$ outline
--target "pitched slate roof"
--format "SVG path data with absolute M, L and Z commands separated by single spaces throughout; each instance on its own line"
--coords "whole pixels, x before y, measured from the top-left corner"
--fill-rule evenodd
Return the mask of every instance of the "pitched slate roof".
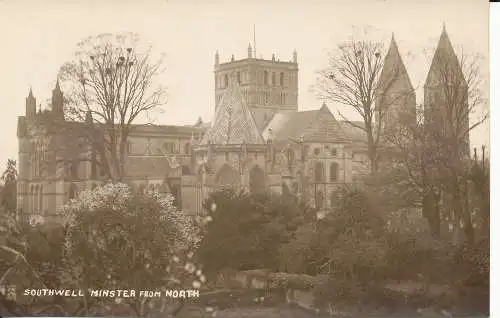
M 365 125 L 363 121 L 352 121 L 348 122 L 346 121 L 340 121 L 340 125 L 343 130 L 349 139 L 350 140 L 356 142 L 366 142 L 367 139 L 365 131 L 357 127 L 364 127 Z
M 457 75 L 461 77 L 461 81 L 465 82 L 460 63 L 454 50 L 445 27 L 443 25 L 443 29 L 436 49 L 434 54 L 428 74 L 425 82 L 425 86 L 434 85 L 438 85 L 442 83 L 443 79 L 439 79 L 439 72 L 445 67 L 450 71 L 454 71 Z
M 315 110 L 299 112 L 281 112 L 276 114 L 263 131 L 263 135 L 264 139 L 272 138 L 276 142 L 283 142 L 291 140 L 296 141 L 302 139 L 305 141 L 330 142 L 334 141 L 339 142 L 346 142 L 348 138 L 338 122 L 325 104 L 319 110 Z
M 407 89 L 414 90 L 406 68 L 401 56 L 399 50 L 398 46 L 395 40 L 394 35 L 392 35 L 390 46 L 388 51 L 384 60 L 384 64 L 380 75 L 379 86 L 378 88 L 382 90 L 388 86 L 397 79 L 403 80 Z
M 218 105 L 213 124 L 202 139 L 201 144 L 240 144 L 244 143 L 249 144 L 265 144 L 251 111 L 247 105 L 239 86 L 236 81 L 234 74 L 230 86 L 222 97 Z

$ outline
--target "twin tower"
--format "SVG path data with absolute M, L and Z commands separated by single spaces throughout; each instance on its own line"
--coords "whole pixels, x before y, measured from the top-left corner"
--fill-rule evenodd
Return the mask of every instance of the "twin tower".
M 297 54 L 295 50 L 290 61 L 281 61 L 273 54 L 270 60 L 257 57 L 249 43 L 247 58 L 235 60 L 234 55 L 225 62 L 221 62 L 218 50 L 215 54 L 214 68 L 215 96 L 215 102 L 216 108 L 225 92 L 231 89 L 231 83 L 237 83 L 253 115 L 258 127 L 262 130 L 277 112 L 298 112 L 298 71 Z M 416 102 L 415 91 L 393 35 L 384 62 L 384 66 L 380 76 L 381 84 L 388 83 L 389 87 L 384 87 L 385 96 L 378 100 L 376 107 L 384 107 L 380 104 L 387 104 L 386 98 L 404 93 L 405 97 L 396 102 L 391 102 L 383 126 L 391 126 L 399 113 L 416 113 Z M 424 98 L 425 120 L 427 124 L 438 119 L 445 111 L 440 102 L 446 90 L 437 74 L 442 73 L 443 64 L 451 66 L 456 74 L 463 74 L 444 24 L 424 86 Z M 468 126 L 467 118 L 463 124 L 465 131 Z

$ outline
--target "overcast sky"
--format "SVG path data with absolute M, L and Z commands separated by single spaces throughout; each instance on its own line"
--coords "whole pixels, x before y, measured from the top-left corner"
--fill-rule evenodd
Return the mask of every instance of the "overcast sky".
M 0 166 L 1 171 L 9 157 L 17 160 L 16 124 L 18 116 L 24 115 L 25 99 L 31 85 L 38 103 L 44 104 L 54 86 L 59 66 L 72 57 L 77 42 L 86 36 L 126 31 L 136 32 L 158 52 L 166 53 L 164 84 L 168 87 L 169 101 L 164 113 L 156 121 L 160 124 L 193 124 L 200 115 L 206 122 L 212 119 L 214 106 L 213 79 L 214 52 L 219 49 L 222 62 L 229 60 L 233 53 L 237 59 L 245 58 L 249 42 L 253 42 L 253 24 L 256 26 L 257 55 L 269 59 L 274 52 L 280 60 L 290 60 L 294 49 L 298 51 L 299 74 L 299 110 L 316 109 L 322 104 L 309 89 L 315 81 L 315 72 L 325 66 L 327 51 L 348 38 L 353 26 L 373 26 L 369 33 L 388 44 L 393 31 L 413 83 L 417 90 L 418 103 L 422 98 L 422 86 L 430 64 L 430 57 L 422 52 L 435 48 L 444 23 L 455 49 L 488 56 L 488 2 L 480 0 L 421 0 L 417 1 L 395 0 L 359 0 L 355 1 L 317 0 L 255 0 L 251 1 L 193 0 L 94 1 L 74 0 L 58 1 L 0 0 L 0 28 L 1 32 L 0 67 L 0 103 L 2 111 L 0 118 L 1 139 Z M 471 136 L 472 145 L 488 144 L 489 136 L 488 125 L 484 125 Z M 336 105 L 328 105 L 335 115 L 338 110 L 346 110 Z M 485 76 L 488 76 L 488 59 L 483 62 Z M 348 114 L 353 119 L 357 119 L 352 113 Z

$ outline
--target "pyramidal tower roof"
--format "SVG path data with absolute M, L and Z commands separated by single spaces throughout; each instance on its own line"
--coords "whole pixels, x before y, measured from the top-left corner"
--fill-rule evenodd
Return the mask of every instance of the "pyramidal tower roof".
M 428 75 L 424 86 L 432 85 L 441 82 L 438 77 L 440 72 L 443 67 L 453 69 L 458 72 L 464 81 L 463 75 L 461 69 L 460 63 L 454 50 L 446 29 L 445 25 L 443 24 L 442 32 L 432 60 Z
M 236 79 L 236 74 L 232 74 L 230 86 L 223 95 L 216 109 L 217 109 L 212 126 L 202 139 L 201 144 L 219 144 L 223 145 L 240 144 L 264 144 L 264 141 L 253 116 L 247 105 Z
M 402 58 L 400 54 L 399 49 L 394 37 L 394 33 L 393 32 L 389 48 L 385 57 L 383 68 L 381 72 L 379 84 L 379 88 L 388 88 L 384 86 L 390 85 L 390 84 L 394 79 L 399 78 L 403 79 L 403 80 L 408 87 L 408 89 L 414 90 L 412 84 Z

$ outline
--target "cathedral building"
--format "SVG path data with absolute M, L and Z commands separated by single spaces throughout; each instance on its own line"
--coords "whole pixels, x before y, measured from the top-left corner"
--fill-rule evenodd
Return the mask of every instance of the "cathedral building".
M 257 57 L 249 44 L 247 57 L 238 60 L 233 56 L 226 62 L 220 60 L 219 52 L 214 55 L 215 106 L 214 120 L 209 124 L 199 121 L 193 126 L 136 125 L 128 140 L 127 158 L 124 181 L 136 190 L 150 190 L 174 195 L 178 207 L 189 214 L 195 215 L 201 211 L 203 202 L 211 192 L 225 186 L 238 186 L 254 193 L 268 191 L 299 196 L 319 210 L 330 208 L 336 200 L 335 191 L 341 185 L 358 182 L 369 170 L 365 132 L 349 123 L 336 119 L 325 103 L 316 110 L 298 111 L 298 68 L 297 52 L 293 52 L 290 61 L 281 61 L 273 55 L 269 60 Z M 44 118 L 72 125 L 77 129 L 82 123 L 65 121 L 63 109 L 63 93 L 57 83 L 53 91 L 52 110 L 37 111 L 35 98 L 30 90 L 26 103 L 26 114 L 18 119 L 19 157 L 18 210 L 30 215 L 35 214 L 51 217 L 63 205 L 81 191 L 107 181 L 105 175 L 91 162 L 78 162 L 61 156 L 52 151 L 54 144 L 74 142 L 56 131 L 35 129 L 36 123 Z M 382 120 L 388 128 L 400 113 L 414 113 L 416 106 L 414 90 L 393 36 L 385 61 L 381 76 L 391 80 L 381 81 L 382 97 L 375 107 L 384 107 L 385 99 L 394 99 L 401 94 L 405 97 L 390 104 L 390 115 Z M 41 162 L 52 162 L 50 169 L 43 169 Z M 92 145 L 81 150 L 92 152 Z M 363 126 L 363 122 L 354 122 L 356 126 Z

